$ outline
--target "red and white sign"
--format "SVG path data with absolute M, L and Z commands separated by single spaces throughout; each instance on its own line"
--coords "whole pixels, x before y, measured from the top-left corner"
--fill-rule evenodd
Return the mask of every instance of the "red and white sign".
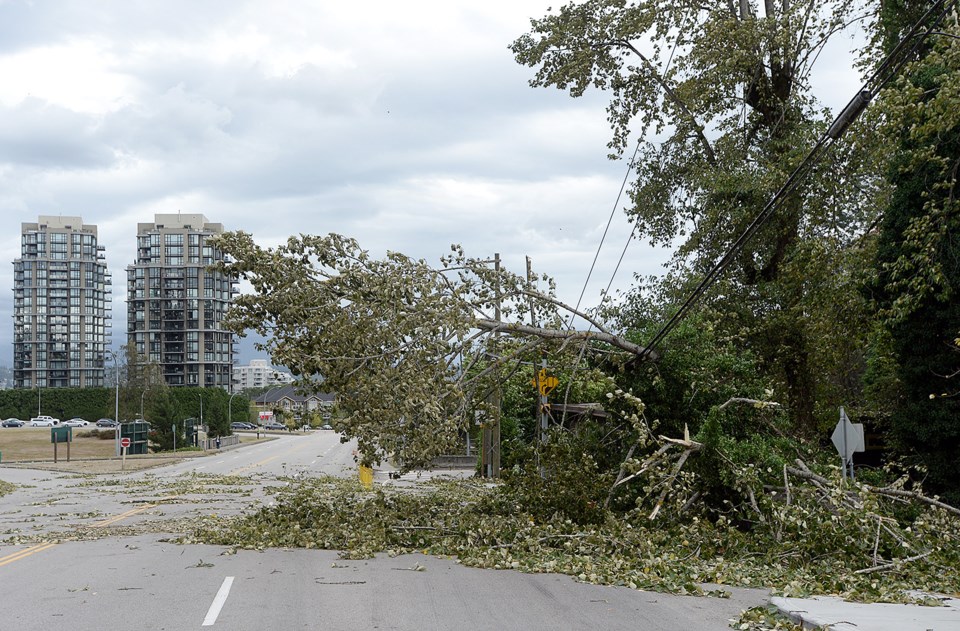
M 259 415 L 259 420 L 264 421 L 268 421 L 273 419 L 273 411 L 260 411 L 258 417 Z
M 124 437 L 120 439 L 120 443 L 121 447 L 125 448 L 129 447 L 131 443 L 131 439 L 128 437 Z

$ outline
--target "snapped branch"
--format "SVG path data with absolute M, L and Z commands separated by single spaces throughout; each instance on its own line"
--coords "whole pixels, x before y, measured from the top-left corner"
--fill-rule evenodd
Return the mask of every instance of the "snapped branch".
M 600 331 L 585 331 L 549 329 L 516 323 L 509 323 L 486 319 L 478 319 L 473 323 L 477 328 L 491 332 L 499 332 L 529 336 L 545 339 L 570 340 L 595 340 L 605 343 L 642 358 L 647 358 L 655 360 L 659 357 L 656 352 L 612 334 Z

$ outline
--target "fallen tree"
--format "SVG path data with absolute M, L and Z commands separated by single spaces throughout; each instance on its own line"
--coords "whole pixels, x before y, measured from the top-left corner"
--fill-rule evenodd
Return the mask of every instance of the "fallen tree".
M 575 342 L 636 357 L 656 357 L 586 313 L 557 300 L 549 277 L 537 279 L 548 288 L 541 292 L 534 281 L 500 268 L 492 260 L 467 257 L 457 245 L 438 267 L 393 251 L 375 259 L 354 240 L 340 235 L 290 237 L 284 246 L 261 249 L 246 232 L 220 234 L 214 242 L 227 256 L 218 269 L 250 283 L 254 292 L 237 297 L 224 325 L 240 335 L 251 329 L 267 339 L 257 347 L 298 375 L 301 389 L 334 391 L 345 417 L 337 421 L 337 429 L 358 441 L 360 458 L 369 465 L 391 455 L 406 468 L 421 465 L 458 444 L 495 380 L 498 369 L 518 357 Z M 574 315 L 590 323 L 589 331 L 564 327 L 564 317 Z M 508 347 L 498 339 L 519 341 Z

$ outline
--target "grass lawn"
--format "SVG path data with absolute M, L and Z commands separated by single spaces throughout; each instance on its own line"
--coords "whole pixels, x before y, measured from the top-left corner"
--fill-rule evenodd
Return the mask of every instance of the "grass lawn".
M 32 428 L 24 426 L 19 428 L 0 428 L 0 451 L 3 463 L 22 461 L 53 460 L 54 454 L 54 446 L 51 442 L 51 428 L 47 427 Z M 107 433 L 111 439 L 93 438 L 94 430 L 85 428 L 73 428 L 73 441 L 70 445 L 70 459 L 91 458 L 108 458 L 114 456 L 115 450 L 112 431 L 100 429 L 100 434 Z M 57 447 L 58 460 L 67 460 L 67 445 L 61 442 Z
M 16 466 L 18 462 L 31 468 L 38 468 L 37 462 L 43 462 L 42 469 L 86 473 L 109 473 L 121 470 L 121 459 L 115 456 L 115 449 L 112 431 L 102 429 L 98 432 L 108 435 L 111 439 L 103 439 L 93 436 L 93 428 L 74 428 L 70 454 L 71 461 L 67 462 L 67 449 L 64 443 L 57 444 L 58 462 L 53 462 L 54 446 L 50 441 L 50 427 L 30 428 L 25 426 L 20 428 L 0 428 L 0 464 Z M 198 457 L 217 452 L 179 451 L 175 454 L 166 451 L 160 454 L 128 455 L 123 469 L 129 471 L 169 464 L 177 459 Z M 241 436 L 241 443 L 253 443 L 271 440 L 265 436 L 258 440 L 255 436 Z

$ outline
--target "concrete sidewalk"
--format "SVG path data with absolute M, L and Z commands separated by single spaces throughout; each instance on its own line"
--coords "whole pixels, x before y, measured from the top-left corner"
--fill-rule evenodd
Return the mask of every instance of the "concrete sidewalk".
M 960 599 L 939 597 L 944 606 L 938 607 L 884 603 L 851 603 L 834 597 L 794 598 L 772 597 L 770 602 L 783 613 L 802 625 L 806 629 L 828 629 L 832 631 L 960 631 Z

